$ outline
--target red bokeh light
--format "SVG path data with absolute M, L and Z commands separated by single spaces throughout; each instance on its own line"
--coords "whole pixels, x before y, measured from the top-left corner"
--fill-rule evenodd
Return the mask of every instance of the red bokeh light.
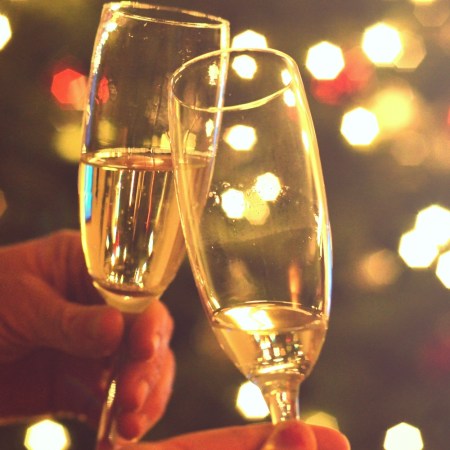
M 79 110 L 82 109 L 84 104 L 87 86 L 87 78 L 79 72 L 70 68 L 66 68 L 53 75 L 51 86 L 51 92 L 57 101 L 63 106 L 70 108 Z
M 345 53 L 344 57 L 345 61 L 345 67 L 334 80 L 323 80 L 311 79 L 311 91 L 315 98 L 321 102 L 334 105 L 340 103 L 347 98 L 355 94 L 360 92 L 368 86 L 374 74 L 374 69 L 371 63 L 365 57 L 359 48 L 355 48 Z

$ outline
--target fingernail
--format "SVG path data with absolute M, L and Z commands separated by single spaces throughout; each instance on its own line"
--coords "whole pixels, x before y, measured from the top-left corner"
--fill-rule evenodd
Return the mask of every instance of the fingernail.
M 262 450 L 305 450 L 310 448 L 309 443 L 310 440 L 308 430 L 297 421 L 288 421 L 277 425 Z

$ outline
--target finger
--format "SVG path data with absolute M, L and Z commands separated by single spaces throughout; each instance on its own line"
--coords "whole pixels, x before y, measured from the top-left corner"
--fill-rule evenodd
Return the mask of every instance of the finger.
M 144 376 L 136 386 L 136 402 L 137 408 L 133 410 L 125 410 L 119 415 L 117 425 L 120 435 L 126 439 L 129 440 L 141 437 L 161 418 L 165 411 L 171 394 L 175 371 L 175 359 L 172 352 L 169 348 L 165 352 L 159 368 L 152 367 L 151 362 L 141 363 L 140 369 L 144 369 L 146 377 Z
M 34 348 L 43 347 L 58 349 L 73 355 L 88 357 L 99 357 L 111 354 L 117 347 L 123 332 L 123 317 L 119 312 L 109 306 L 85 306 L 68 302 L 43 281 L 30 275 L 22 275 L 19 283 L 13 279 L 5 280 L 1 287 L 2 296 L 5 300 L 0 307 L 14 308 L 15 314 L 4 314 L 8 322 L 6 330 L 10 330 L 9 340 L 11 345 L 23 353 Z M 9 331 L 2 330 L 2 334 Z
M 167 346 L 171 338 L 173 330 L 173 320 L 166 306 L 158 300 L 154 300 L 145 311 L 137 316 L 131 328 L 129 338 L 130 354 L 132 358 L 144 360 L 151 358 L 154 354 L 158 352 L 159 347 Z
M 187 434 L 167 440 L 150 443 L 133 444 L 123 447 L 123 450 L 173 450 L 177 449 L 190 450 L 208 449 L 221 450 L 229 450 L 235 448 L 241 450 L 260 450 L 265 441 L 273 430 L 272 424 L 267 423 L 262 424 L 239 426 L 193 433 Z
M 312 429 L 316 437 L 318 450 L 350 450 L 350 444 L 347 438 L 343 434 L 338 431 L 328 428 L 320 426 L 312 425 Z
M 276 425 L 273 432 L 261 450 L 323 450 L 318 448 L 316 438 L 313 429 L 304 423 L 296 420 L 291 420 Z

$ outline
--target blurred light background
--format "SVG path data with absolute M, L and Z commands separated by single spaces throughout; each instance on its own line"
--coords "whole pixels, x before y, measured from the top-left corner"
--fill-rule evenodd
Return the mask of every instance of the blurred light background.
M 270 46 L 291 54 L 299 64 L 309 98 L 321 152 L 334 237 L 334 288 L 331 324 L 326 344 L 313 374 L 303 385 L 301 399 L 303 419 L 341 429 L 349 438 L 355 450 L 446 450 L 450 437 L 450 165 L 450 4 L 443 0 L 226 0 L 163 0 L 162 4 L 203 10 L 230 19 L 234 46 Z M 1 0 L 0 5 L 0 243 L 4 244 L 38 236 L 63 227 L 78 228 L 76 176 L 80 141 L 80 123 L 93 40 L 103 2 L 96 0 Z M 157 439 L 195 430 L 267 420 L 267 411 L 259 396 L 218 349 L 201 310 L 187 262 L 164 297 L 177 323 L 173 344 L 179 362 L 173 397 L 166 416 L 146 438 Z M 95 432 L 75 421 L 22 424 L 0 428 L 0 449 L 92 449 Z M 48 436 L 43 448 L 40 433 Z

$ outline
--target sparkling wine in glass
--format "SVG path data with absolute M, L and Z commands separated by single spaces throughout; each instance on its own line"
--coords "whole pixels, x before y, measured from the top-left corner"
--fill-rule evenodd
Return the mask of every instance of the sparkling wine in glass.
M 312 120 L 298 67 L 291 57 L 275 50 L 232 49 L 203 55 L 184 64 L 172 77 L 170 87 L 169 114 L 176 186 L 187 251 L 203 306 L 213 330 L 223 350 L 243 374 L 260 388 L 269 406 L 273 423 L 299 417 L 299 389 L 302 382 L 310 373 L 318 358 L 326 335 L 330 305 L 332 256 L 330 231 L 321 164 Z
M 106 302 L 126 313 L 128 328 L 134 317 L 161 296 L 175 276 L 184 256 L 184 245 L 174 187 L 171 152 L 168 136 L 167 87 L 169 78 L 175 69 L 190 59 L 206 52 L 226 47 L 229 41 L 229 25 L 226 20 L 197 12 L 134 2 L 118 2 L 104 4 L 94 45 L 89 82 L 89 90 L 83 125 L 84 132 L 79 170 L 79 196 L 82 243 L 88 270 L 95 286 Z M 120 367 L 118 362 L 101 420 L 97 448 L 113 448 L 114 440 L 114 392 Z

